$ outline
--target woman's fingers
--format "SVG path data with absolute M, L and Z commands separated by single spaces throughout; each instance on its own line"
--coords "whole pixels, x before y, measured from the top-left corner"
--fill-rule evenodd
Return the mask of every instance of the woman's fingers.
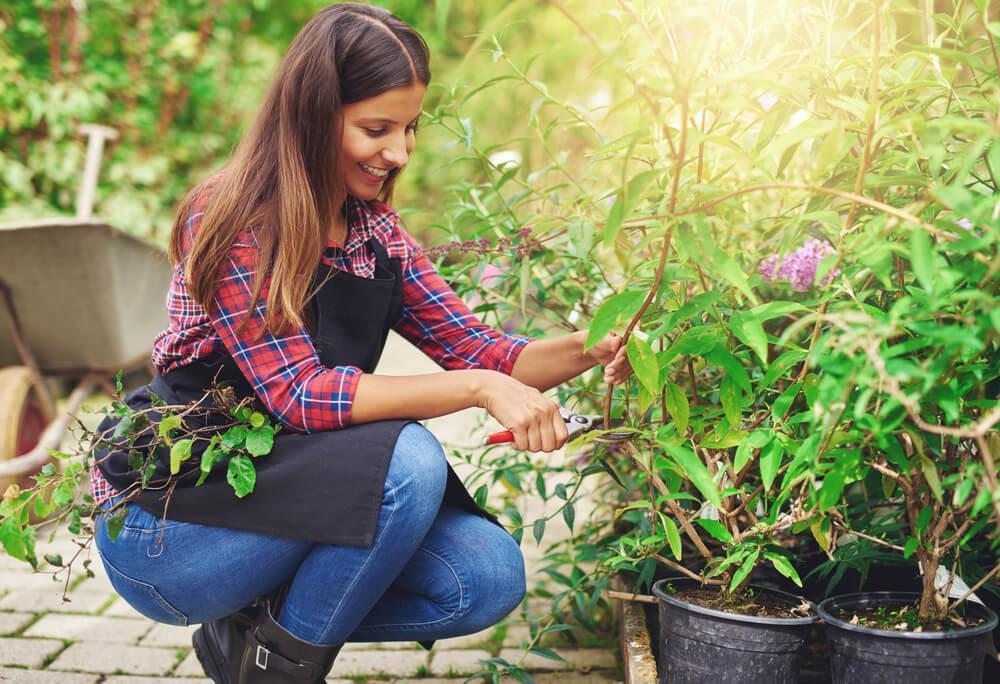
M 528 451 L 535 452 L 542 450 L 542 438 L 540 424 L 537 420 L 533 420 L 528 430 Z

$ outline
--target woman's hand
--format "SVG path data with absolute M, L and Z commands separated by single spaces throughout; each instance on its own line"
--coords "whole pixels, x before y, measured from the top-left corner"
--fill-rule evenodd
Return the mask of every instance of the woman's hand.
M 565 422 L 559 412 L 559 404 L 546 397 L 538 390 L 502 373 L 491 371 L 479 371 L 482 377 L 476 404 L 488 411 L 498 422 L 513 433 L 515 447 L 521 450 L 550 452 L 562 447 L 567 440 L 568 435 Z
M 613 386 L 624 382 L 632 373 L 632 368 L 627 356 L 627 349 L 622 343 L 623 338 L 615 333 L 611 332 L 591 348 L 588 353 L 600 364 L 605 366 L 604 379 L 608 385 Z

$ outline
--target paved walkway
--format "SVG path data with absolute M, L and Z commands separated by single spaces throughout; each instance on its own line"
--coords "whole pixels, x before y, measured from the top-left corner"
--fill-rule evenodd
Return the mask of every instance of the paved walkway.
M 191 647 L 191 633 L 196 627 L 176 627 L 155 623 L 138 614 L 114 594 L 94 550 L 92 568 L 97 576 L 91 580 L 75 569 L 68 595 L 70 602 L 62 603 L 62 585 L 47 574 L 33 574 L 28 566 L 0 553 L 0 682 L 32 684 L 188 684 L 207 681 Z M 460 638 L 438 641 L 429 653 L 414 643 L 348 644 L 341 653 L 327 682 L 382 680 L 428 684 L 464 681 L 472 674 L 485 668 L 481 661 L 498 656 L 518 663 L 528 638 L 528 627 L 517 611 L 494 628 Z M 556 643 L 548 644 L 567 660 L 566 664 L 530 655 L 522 664 L 538 682 L 556 684 L 604 684 L 622 680 L 617 648 L 562 648 Z M 482 443 L 484 411 L 470 410 L 428 422 L 428 426 L 447 446 L 460 447 Z M 408 343 L 392 336 L 377 372 L 399 375 L 432 372 L 438 368 Z M 543 579 L 539 572 L 542 554 L 528 533 L 523 543 L 530 589 L 539 586 Z M 64 529 L 59 531 L 51 544 L 46 541 L 49 534 L 39 534 L 38 553 L 61 553 L 68 560 L 77 549 Z M 533 521 L 544 502 L 524 499 L 521 508 L 525 520 Z M 528 614 L 544 615 L 548 601 L 528 596 Z M 464 477 L 470 468 L 451 459 L 459 474 Z M 555 525 L 547 534 L 545 543 L 560 526 Z M 561 453 L 540 457 L 558 459 Z

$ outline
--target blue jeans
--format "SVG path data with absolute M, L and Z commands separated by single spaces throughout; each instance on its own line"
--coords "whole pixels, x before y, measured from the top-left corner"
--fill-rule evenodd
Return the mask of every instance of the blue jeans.
M 526 593 L 523 558 L 516 542 L 506 531 L 481 517 L 441 503 L 446 481 L 446 458 L 440 445 L 429 431 L 415 423 L 402 428 L 387 473 L 374 543 L 366 548 L 329 545 L 158 518 L 133 504 L 128 505 L 124 526 L 115 542 L 108 537 L 104 513 L 97 516 L 95 542 L 114 589 L 137 611 L 154 620 L 176 625 L 204 622 L 229 615 L 288 581 L 292 583 L 277 621 L 292 634 L 310 643 L 330 645 L 351 642 L 436 640 L 474 633 L 500 621 L 518 606 Z

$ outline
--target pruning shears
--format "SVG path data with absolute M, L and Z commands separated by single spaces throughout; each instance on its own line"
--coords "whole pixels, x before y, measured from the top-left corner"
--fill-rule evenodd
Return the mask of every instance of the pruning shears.
M 574 413 L 560 406 L 559 412 L 567 426 L 568 437 L 567 442 L 572 440 L 582 434 L 592 430 L 601 428 L 604 424 L 603 416 L 592 414 L 588 415 Z M 484 440 L 484 445 L 490 445 L 515 442 L 513 432 L 508 430 L 492 433 Z M 602 441 L 613 442 L 619 442 L 628 439 L 631 433 L 626 431 L 611 432 L 601 437 Z

